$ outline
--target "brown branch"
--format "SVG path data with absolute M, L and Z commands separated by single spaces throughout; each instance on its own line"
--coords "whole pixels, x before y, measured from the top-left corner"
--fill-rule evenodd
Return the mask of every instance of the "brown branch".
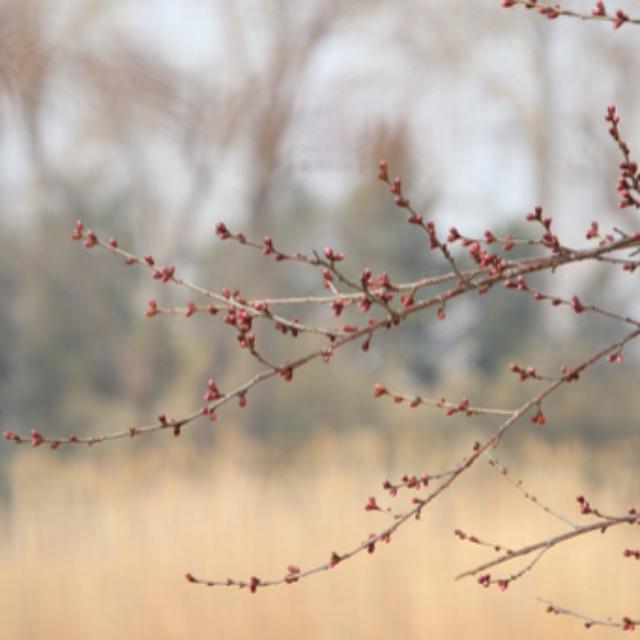
M 609 15 L 606 10 L 604 3 L 601 1 L 595 3 L 595 7 L 591 13 L 580 12 L 564 9 L 558 4 L 553 5 L 535 0 L 502 0 L 501 5 L 506 8 L 512 7 L 517 5 L 522 6 L 528 9 L 533 9 L 542 15 L 552 20 L 562 16 L 563 17 L 577 18 L 583 21 L 603 21 L 611 23 L 612 27 L 616 29 L 626 23 L 637 25 L 640 24 L 640 18 L 631 18 L 619 9 L 613 15 Z
M 397 529 L 412 518 L 419 519 L 424 509 L 458 479 L 464 472 L 470 468 L 485 451 L 498 445 L 503 435 L 524 415 L 532 408 L 540 405 L 544 399 L 565 383 L 570 382 L 573 378 L 569 375 L 552 382 L 516 409 L 484 443 L 475 443 L 471 454 L 463 459 L 441 483 L 424 498 L 413 497 L 414 507 L 402 514 L 398 514 L 393 523 L 379 532 L 370 536 L 367 540 L 341 554 L 333 552 L 328 562 L 324 562 L 304 571 L 297 570 L 294 574 L 288 573 L 283 577 L 263 580 L 254 576 L 248 581 L 233 579 L 218 580 L 205 579 L 196 577 L 190 572 L 186 574 L 186 579 L 193 583 L 209 586 L 236 586 L 242 588 L 248 587 L 252 593 L 259 588 L 291 583 L 334 567 L 340 562 L 353 557 L 366 550 L 373 552 L 378 542 L 388 542 Z M 579 535 L 575 530 L 561 536 L 520 550 L 508 556 L 503 556 L 492 562 L 459 575 L 458 579 L 467 575 L 471 575 L 512 558 L 524 555 L 544 547 L 550 547 L 565 539 Z M 573 369 L 574 372 L 582 372 L 607 354 L 640 335 L 639 329 L 597 351 Z M 606 520 L 584 528 L 583 534 L 588 530 L 613 526 L 622 522 L 636 521 L 638 515 L 626 516 L 618 521 Z
M 583 525 L 578 528 L 538 542 L 528 545 L 470 569 L 456 576 L 456 580 L 475 575 L 491 568 L 519 557 L 523 557 L 541 549 L 548 549 L 579 536 L 587 534 L 596 531 L 604 532 L 610 527 L 625 523 L 636 523 L 638 520 L 638 514 L 631 515 L 627 514 L 616 518 L 606 518 L 587 525 Z
M 619 628 L 623 630 L 633 631 L 637 625 L 640 625 L 640 619 L 633 619 L 626 616 L 618 620 L 611 618 L 596 618 L 567 608 L 556 604 L 549 600 L 538 597 L 538 601 L 547 605 L 546 613 L 565 615 L 584 621 L 584 626 L 588 629 L 594 626 L 602 626 Z
M 563 522 L 565 524 L 577 530 L 580 525 L 578 525 L 565 516 L 556 511 L 543 502 L 535 495 L 525 488 L 522 480 L 515 480 L 511 475 L 508 469 L 503 465 L 494 457 L 490 457 L 488 461 L 490 465 L 500 473 L 503 478 L 504 478 L 523 494 L 525 498 L 529 500 L 538 507 L 548 514 Z
M 466 397 L 458 403 L 447 402 L 444 398 L 438 399 L 426 398 L 420 395 L 416 395 L 412 396 L 399 393 L 389 390 L 382 385 L 376 385 L 374 392 L 377 397 L 387 396 L 393 400 L 396 404 L 408 403 L 410 407 L 414 408 L 423 405 L 432 406 L 438 408 L 445 409 L 447 417 L 456 413 L 462 413 L 467 416 L 480 415 L 509 416 L 513 414 L 513 410 L 479 407 L 471 405 Z
M 331 329 L 323 327 L 309 325 L 302 323 L 298 320 L 283 319 L 281 316 L 273 316 L 268 313 L 258 313 L 252 317 L 261 320 L 266 320 L 275 324 L 279 323 L 284 327 L 294 332 L 301 333 L 317 334 L 333 340 L 336 336 L 345 335 L 347 334 L 339 328 Z M 150 316 L 161 315 L 190 317 L 197 313 L 213 315 L 217 314 L 220 310 L 225 308 L 212 305 L 198 305 L 191 302 L 185 307 L 161 307 L 153 304 L 153 310 L 145 315 Z M 270 306 L 267 300 L 257 300 L 254 302 L 247 302 L 246 308 L 254 308 L 254 304 L 259 305 L 264 304 Z M 340 299 L 333 296 L 332 300 Z
M 487 290 L 499 282 L 527 274 L 557 268 L 567 264 L 593 259 L 610 252 L 640 245 L 640 232 L 630 236 L 621 238 L 604 246 L 515 261 L 511 263 L 506 271 L 487 275 L 475 283 L 460 283 L 449 289 L 394 312 L 394 322 L 390 322 L 388 318 L 378 319 L 363 327 L 350 327 L 350 331 L 331 342 L 331 353 L 345 345 L 361 338 L 369 338 L 377 331 L 398 324 L 410 315 L 436 305 L 441 308 L 447 302 L 477 287 Z M 56 448 L 64 444 L 93 444 L 150 433 L 171 427 L 177 435 L 182 427 L 205 415 L 215 415 L 215 410 L 230 399 L 242 395 L 257 384 L 279 373 L 286 380 L 290 380 L 294 370 L 318 358 L 327 359 L 327 348 L 322 348 L 311 352 L 277 370 L 270 367 L 268 371 L 261 372 L 239 387 L 233 393 L 170 424 L 148 425 L 96 436 L 80 437 L 72 435 L 66 437 L 44 436 L 34 429 L 30 439 L 5 431 L 5 438 L 19 444 L 31 441 L 32 445 L 37 446 L 46 443 Z M 174 267 L 157 268 L 151 257 L 140 258 L 120 248 L 114 239 L 107 242 L 98 239 L 94 232 L 85 230 L 79 221 L 73 235 L 76 240 L 84 238 L 86 247 L 99 246 L 125 259 L 126 264 L 138 264 L 154 271 L 154 276 L 164 282 L 172 282 L 204 295 L 228 307 L 242 310 L 254 316 L 261 315 L 290 328 L 291 322 L 266 310 L 258 310 L 230 296 L 221 295 L 176 276 Z M 571 380 L 577 377 L 579 370 L 573 370 Z

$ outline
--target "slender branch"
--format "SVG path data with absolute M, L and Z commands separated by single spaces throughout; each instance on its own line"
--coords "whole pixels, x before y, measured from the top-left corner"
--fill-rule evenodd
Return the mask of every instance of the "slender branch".
M 399 323 L 407 317 L 433 306 L 443 307 L 445 303 L 477 287 L 486 291 L 498 283 L 530 273 L 552 269 L 575 262 L 593 259 L 606 253 L 640 245 L 640 232 L 603 246 L 571 252 L 514 261 L 505 272 L 489 273 L 475 283 L 458 283 L 449 289 L 425 299 L 414 301 L 411 305 L 394 312 L 394 324 Z M 239 387 L 231 394 L 176 421 L 126 429 L 108 434 L 84 437 L 70 436 L 65 437 L 45 436 L 34 430 L 30 439 L 5 431 L 5 438 L 19 444 L 31 441 L 31 445 L 38 446 L 46 443 L 54 448 L 70 444 L 85 444 L 90 445 L 138 435 L 143 435 L 171 427 L 175 434 L 179 434 L 182 427 L 204 415 L 215 416 L 215 410 L 230 399 L 246 392 L 260 382 L 279 374 L 286 380 L 290 380 L 294 370 L 318 358 L 326 359 L 328 350 L 324 348 L 315 350 L 292 362 L 287 363 L 277 370 L 270 366 L 268 371 L 261 372 Z M 260 314 L 286 326 L 292 326 L 289 321 L 264 309 L 257 310 L 231 296 L 217 294 L 176 276 L 174 267 L 157 268 L 151 258 L 141 259 L 130 253 L 121 249 L 115 241 L 106 242 L 99 240 L 93 232 L 84 230 L 82 224 L 78 223 L 73 237 L 77 239 L 84 238 L 86 247 L 99 246 L 124 258 L 127 264 L 139 264 L 153 270 L 154 275 L 164 282 L 170 281 L 202 294 L 229 307 L 236 308 L 253 315 Z M 330 349 L 331 355 L 339 348 L 363 337 L 369 339 L 376 331 L 393 326 L 387 318 L 370 321 L 365 327 L 349 326 L 349 331 L 333 340 Z M 580 371 L 573 370 L 572 379 L 576 378 Z
M 532 294 L 535 300 L 541 301 L 546 300 L 551 301 L 553 306 L 567 306 L 580 313 L 585 312 L 591 312 L 595 314 L 635 326 L 640 328 L 640 321 L 633 318 L 610 311 L 594 304 L 584 304 L 576 295 L 571 299 L 566 299 L 561 297 L 543 293 L 542 292 L 526 289 L 526 291 Z
M 542 15 L 550 19 L 555 19 L 559 17 L 566 17 L 575 18 L 585 21 L 603 21 L 611 23 L 613 27 L 617 29 L 623 24 L 627 23 L 636 25 L 640 24 L 640 18 L 631 18 L 618 9 L 613 16 L 608 14 L 602 1 L 595 3 L 595 8 L 590 14 L 564 9 L 558 4 L 553 5 L 535 0 L 502 0 L 502 6 L 506 8 L 518 5 L 523 6 L 528 9 L 534 9 Z
M 506 479 L 510 483 L 529 500 L 545 512 L 550 515 L 576 530 L 579 529 L 579 525 L 575 523 L 565 516 L 561 514 L 539 500 L 537 496 L 529 492 L 524 486 L 522 480 L 515 480 L 511 475 L 508 469 L 494 457 L 490 457 L 488 461 L 490 465 L 500 473 L 502 477 Z
M 596 531 L 605 532 L 608 528 L 625 523 L 634 523 L 638 521 L 638 515 L 627 515 L 599 520 L 591 524 L 580 526 L 580 527 L 539 542 L 531 544 L 502 555 L 489 561 L 463 572 L 456 576 L 456 580 L 475 575 L 483 572 L 493 567 L 514 559 L 520 557 L 528 555 L 533 552 L 542 549 L 548 549 L 579 536 L 587 534 Z
M 388 542 L 397 529 L 412 518 L 419 519 L 424 509 L 448 488 L 466 471 L 470 468 L 485 451 L 498 445 L 503 435 L 524 415 L 532 408 L 540 405 L 543 400 L 562 385 L 573 380 L 570 375 L 552 382 L 516 409 L 484 443 L 475 443 L 471 455 L 465 456 L 446 478 L 424 498 L 413 497 L 414 506 L 403 514 L 398 514 L 392 524 L 377 533 L 370 536 L 367 540 L 340 554 L 332 552 L 329 561 L 321 563 L 307 570 L 301 571 L 296 567 L 296 572 L 288 573 L 282 577 L 263 580 L 254 576 L 248 581 L 230 578 L 223 580 L 198 578 L 190 572 L 186 574 L 186 579 L 193 583 L 209 586 L 236 586 L 242 588 L 248 587 L 252 593 L 261 588 L 291 583 L 332 568 L 341 562 L 357 555 L 367 549 L 371 554 L 378 542 Z M 599 350 L 574 368 L 573 372 L 581 372 L 612 351 L 640 335 L 639 329 Z M 492 563 L 487 563 L 482 567 L 490 567 L 512 558 L 527 554 L 544 546 L 553 546 L 562 540 L 558 538 L 517 551 L 507 557 L 502 556 Z M 623 517 L 620 522 L 608 520 L 584 528 L 583 534 L 591 529 L 614 526 L 622 522 L 629 522 L 637 520 L 637 515 Z M 480 567 L 457 576 L 472 575 L 484 569 Z M 578 534 L 575 530 L 563 535 L 567 539 Z
M 547 606 L 547 612 L 553 614 L 566 615 L 584 621 L 584 626 L 588 629 L 594 626 L 600 626 L 620 628 L 623 630 L 634 631 L 636 626 L 640 625 L 640 619 L 633 619 L 626 616 L 618 620 L 610 618 L 596 618 L 567 608 L 556 604 L 549 600 L 538 597 L 538 601 Z
M 293 331 L 300 333 L 304 333 L 317 334 L 332 339 L 340 335 L 346 335 L 346 333 L 339 328 L 331 329 L 310 325 L 302 323 L 298 320 L 287 320 L 283 322 L 281 316 L 271 316 L 264 314 L 259 314 L 254 317 L 260 320 L 267 320 L 275 324 L 279 322 L 284 326 Z M 196 313 L 209 314 L 215 315 L 220 309 L 211 305 L 197 305 L 193 302 L 184 307 L 162 307 L 154 305 L 152 313 L 147 313 L 148 316 L 163 315 L 190 317 Z M 268 301 L 260 300 L 253 303 L 248 303 L 248 305 L 261 303 L 270 306 Z
M 468 399 L 464 398 L 458 403 L 447 402 L 444 398 L 438 399 L 427 398 L 420 395 L 411 396 L 392 391 L 381 385 L 377 385 L 374 392 L 377 397 L 387 396 L 393 400 L 396 404 L 407 403 L 413 408 L 423 405 L 432 406 L 438 408 L 445 409 L 447 417 L 460 412 L 468 416 L 479 415 L 509 416 L 513 414 L 513 410 L 479 407 L 471 405 Z

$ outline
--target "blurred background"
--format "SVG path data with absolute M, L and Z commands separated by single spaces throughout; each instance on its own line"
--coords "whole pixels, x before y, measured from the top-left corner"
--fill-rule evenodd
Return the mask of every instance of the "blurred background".
M 0 0 L 0 426 L 19 433 L 98 434 L 152 421 L 159 412 L 181 417 L 198 408 L 209 376 L 226 390 L 246 380 L 256 368 L 219 317 L 144 318 L 146 301 L 183 306 L 190 297 L 99 251 L 88 253 L 69 239 L 76 218 L 139 255 L 148 253 L 213 290 L 238 287 L 248 297 L 315 294 L 321 291 L 319 274 L 270 260 L 214 237 L 218 219 L 256 239 L 270 232 L 279 248 L 309 252 L 329 244 L 346 253 L 345 269 L 356 276 L 367 265 L 405 281 L 443 269 L 376 179 L 377 162 L 384 156 L 414 204 L 443 230 L 453 225 L 465 233 L 525 236 L 524 213 L 541 202 L 567 241 L 579 242 L 594 217 L 606 228 L 637 229 L 636 214 L 615 208 L 618 153 L 602 120 L 607 104 L 617 104 L 631 149 L 640 148 L 637 78 L 640 74 L 640 45 L 634 29 L 564 20 L 550 22 L 522 9 L 502 10 L 498 2 L 337 0 L 182 0 Z M 353 545 L 383 524 L 361 507 L 385 478 L 444 469 L 496 423 L 453 418 L 372 400 L 374 382 L 411 393 L 511 408 L 529 392 L 507 369 L 511 360 L 552 374 L 621 334 L 625 328 L 497 291 L 448 306 L 446 323 L 427 314 L 374 341 L 371 353 L 339 351 L 329 367 L 315 363 L 297 372 L 291 386 L 272 380 L 251 392 L 246 410 L 226 406 L 215 424 L 195 423 L 177 440 L 165 434 L 78 451 L 0 447 L 0 567 L 4 633 L 10 638 L 290 637 L 507 637 L 536 638 L 584 633 L 578 622 L 546 618 L 536 594 L 597 615 L 632 615 L 633 574 L 625 578 L 624 532 L 557 550 L 533 575 L 503 594 L 451 578 L 487 556 L 454 540 L 455 526 L 512 546 L 559 530 L 489 469 L 480 469 L 384 550 L 299 585 L 258 594 L 193 588 L 181 579 L 186 569 L 208 577 L 280 575 L 289 562 L 309 566 Z M 577 493 L 589 494 L 606 511 L 620 511 L 637 497 L 638 348 L 628 348 L 622 366 L 599 365 L 545 406 L 546 427 L 523 424 L 504 441 L 500 454 L 532 488 L 571 512 Z M 633 275 L 582 267 L 533 282 L 548 293 L 573 293 L 623 314 L 638 311 Z M 278 361 L 319 345 L 312 339 L 271 338 L 267 348 Z M 305 321 L 330 324 L 330 310 L 298 310 Z

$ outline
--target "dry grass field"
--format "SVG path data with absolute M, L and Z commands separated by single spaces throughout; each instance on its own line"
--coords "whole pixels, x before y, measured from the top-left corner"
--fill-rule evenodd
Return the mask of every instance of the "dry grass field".
M 563 525 L 529 504 L 485 462 L 427 511 L 422 521 L 408 524 L 386 547 L 295 585 L 260 591 L 255 595 L 233 589 L 212 589 L 188 584 L 182 577 L 186 570 L 208 577 L 280 575 L 291 562 L 306 567 L 358 542 L 385 520 L 382 514 L 364 512 L 364 501 L 388 474 L 428 470 L 424 460 L 438 460 L 438 453 L 405 443 L 392 454 L 370 435 L 324 438 L 283 464 L 266 464 L 269 454 L 241 442 L 225 442 L 206 461 L 193 453 L 187 438 L 140 448 L 134 455 L 125 454 L 127 445 L 80 452 L 64 459 L 46 450 L 22 450 L 7 471 L 10 482 L 9 506 L 0 515 L 3 542 L 0 548 L 1 637 L 13 640 L 51 638 L 77 639 L 252 638 L 367 639 L 412 638 L 583 638 L 587 632 L 578 621 L 546 615 L 537 595 L 595 615 L 638 614 L 638 566 L 621 555 L 625 544 L 638 546 L 638 533 L 630 527 L 575 541 L 548 553 L 536 570 L 504 592 L 480 587 L 473 579 L 453 581 L 456 573 L 490 557 L 491 551 L 459 542 L 451 532 L 457 527 L 512 546 L 560 531 Z M 560 510 L 576 513 L 575 496 L 578 489 L 604 510 L 621 511 L 638 491 L 640 483 L 627 447 L 597 452 L 531 442 L 518 453 L 503 454 L 532 489 Z M 621 631 L 594 628 L 589 637 L 617 637 Z

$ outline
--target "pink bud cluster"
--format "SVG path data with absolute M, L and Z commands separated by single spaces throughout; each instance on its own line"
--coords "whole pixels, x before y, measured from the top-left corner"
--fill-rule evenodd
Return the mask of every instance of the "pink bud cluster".
M 460 241 L 463 247 L 467 247 L 469 256 L 479 268 L 488 269 L 489 273 L 494 276 L 501 274 L 509 268 L 509 262 L 497 253 L 493 253 L 483 248 L 480 241 L 470 238 L 461 235 L 455 227 L 451 227 L 449 230 L 448 242 L 453 243 Z M 503 245 L 503 250 L 508 251 L 514 246 L 510 238 Z M 487 232 L 484 239 L 489 238 L 488 244 L 493 244 L 495 241 L 495 237 L 491 232 Z
M 612 28 L 617 29 L 621 27 L 624 23 L 629 21 L 630 19 L 628 15 L 621 10 L 619 8 L 615 13 L 615 18 L 612 24 Z
M 492 580 L 491 575 L 487 573 L 488 574 L 483 574 L 478 577 L 478 583 L 485 588 L 489 588 L 491 584 L 496 584 L 501 591 L 504 591 L 508 588 L 510 581 L 509 579 L 502 579 Z
M 546 424 L 546 419 L 540 407 L 538 407 L 537 411 L 529 418 L 530 422 L 537 425 L 542 426 Z
M 173 279 L 175 274 L 175 267 L 172 265 L 168 265 L 158 269 L 154 269 L 153 274 L 153 278 L 159 280 L 163 283 L 166 283 Z
M 501 7 L 508 8 L 518 5 L 522 5 L 527 9 L 535 9 L 539 14 L 547 17 L 548 19 L 553 20 L 561 16 L 577 18 L 584 20 L 606 20 L 610 22 L 613 29 L 619 29 L 624 23 L 632 21 L 637 24 L 638 20 L 632 20 L 626 13 L 619 9 L 615 11 L 614 15 L 610 16 L 607 11 L 603 1 L 598 0 L 590 13 L 583 13 L 571 10 L 564 9 L 558 4 L 551 5 L 535 0 L 501 0 Z
M 510 370 L 514 373 L 518 375 L 520 381 L 524 381 L 530 379 L 539 380 L 543 379 L 537 373 L 535 368 L 531 365 L 525 368 L 520 367 L 518 364 L 512 362 L 509 366 Z
M 588 515 L 593 513 L 593 509 L 587 499 L 583 495 L 579 495 L 576 499 L 579 505 L 580 513 L 583 515 Z
M 547 5 L 530 0 L 525 1 L 511 0 L 501 0 L 501 6 L 504 8 L 510 8 L 517 4 L 523 4 L 528 9 L 535 8 L 540 14 L 545 16 L 549 19 L 554 19 L 561 15 L 562 11 L 561 7 L 558 5 L 553 6 Z
M 431 478 L 427 473 L 419 477 L 415 475 L 404 474 L 398 483 L 393 483 L 387 479 L 383 482 L 382 487 L 391 497 L 395 497 L 400 489 L 404 488 L 418 490 L 429 486 Z
M 627 144 L 621 137 L 619 126 L 620 119 L 615 105 L 612 104 L 607 107 L 607 111 L 604 120 L 610 124 L 609 133 L 618 146 L 623 156 L 623 160 L 619 166 L 620 172 L 617 185 L 617 190 L 621 198 L 617 205 L 621 208 L 625 208 L 629 207 L 640 208 L 640 174 L 637 163 L 631 160 L 630 150 Z
M 536 222 L 542 225 L 545 231 L 541 237 L 541 240 L 544 245 L 552 249 L 553 252 L 558 253 L 560 250 L 560 244 L 557 236 L 551 232 L 551 227 L 554 219 L 550 216 L 543 216 L 543 210 L 541 206 L 536 206 L 533 212 L 527 213 L 525 217 L 528 222 Z

